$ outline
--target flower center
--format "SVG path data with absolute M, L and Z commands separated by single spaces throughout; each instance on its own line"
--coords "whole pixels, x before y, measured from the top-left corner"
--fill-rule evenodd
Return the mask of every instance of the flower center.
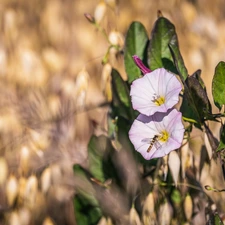
M 162 96 L 154 96 L 154 97 L 152 101 L 158 106 L 159 106 L 165 103 L 165 98 Z
M 158 140 L 162 142 L 167 142 L 169 138 L 169 133 L 165 130 L 164 129 L 161 133 L 161 135 L 160 135 Z

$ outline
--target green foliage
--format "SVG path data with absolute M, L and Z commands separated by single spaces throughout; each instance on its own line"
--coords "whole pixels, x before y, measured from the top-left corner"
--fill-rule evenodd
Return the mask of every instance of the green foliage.
M 101 182 L 105 182 L 108 178 L 116 178 L 116 172 L 113 165 L 112 160 L 112 155 L 114 150 L 109 139 L 107 137 L 103 136 L 95 137 L 97 136 L 92 136 L 91 138 L 88 146 L 89 170 L 93 177 L 97 179 Z
M 223 225 L 223 223 L 218 214 L 219 213 L 213 213 L 215 214 L 211 214 L 209 220 L 208 220 L 206 225 L 212 225 L 210 224 L 215 225 Z
M 176 53 L 177 55 L 178 49 L 178 43 L 174 25 L 168 20 L 167 19 L 163 17 L 159 17 L 155 24 L 151 34 L 151 38 L 148 51 L 148 63 L 150 67 L 151 70 L 154 70 L 158 68 L 164 68 L 177 74 L 178 73 L 174 64 L 173 60 L 169 46 L 171 43 L 171 45 Z
M 185 66 L 183 59 L 179 50 L 179 47 L 177 37 L 175 33 L 173 37 L 174 40 L 169 43 L 169 48 L 170 48 L 173 59 L 174 62 L 179 75 L 182 81 L 184 82 L 188 76 L 188 72 Z
M 128 77 L 128 81 L 124 81 L 117 70 L 113 69 L 111 75 L 112 92 L 113 96 L 108 117 L 108 137 L 104 136 L 92 136 L 88 146 L 88 158 L 89 166 L 87 170 L 80 168 L 74 170 L 75 175 L 83 178 L 88 190 L 79 190 L 74 201 L 75 212 L 78 219 L 78 224 L 93 224 L 99 220 L 105 209 L 100 207 L 101 201 L 92 193 L 98 192 L 99 197 L 102 191 L 109 193 L 112 187 L 120 193 L 124 193 L 124 196 L 131 194 L 130 203 L 141 201 L 137 205 L 137 210 L 140 215 L 146 213 L 153 213 L 152 218 L 156 218 L 152 210 L 151 206 L 144 212 L 142 207 L 144 199 L 142 199 L 150 190 L 157 193 L 155 197 L 157 199 L 155 209 L 159 209 L 162 203 L 165 199 L 169 199 L 168 204 L 175 210 L 174 215 L 174 221 L 185 222 L 183 203 L 185 193 L 196 194 L 198 190 L 202 193 L 203 191 L 196 180 L 196 186 L 187 184 L 189 178 L 183 182 L 185 187 L 174 187 L 172 178 L 168 168 L 167 162 L 160 159 L 155 159 L 147 161 L 135 150 L 129 139 L 128 133 L 132 123 L 138 114 L 132 107 L 129 91 L 131 82 L 141 76 L 141 72 L 134 62 L 132 56 L 136 55 L 149 64 L 151 71 L 160 68 L 164 68 L 179 75 L 184 88 L 181 95 L 182 101 L 180 110 L 185 121 L 189 123 L 186 130 L 187 137 L 189 137 L 193 127 L 192 123 L 198 128 L 205 131 L 213 151 L 217 148 L 220 155 L 225 150 L 225 125 L 222 125 L 221 134 L 219 145 L 206 123 L 209 120 L 217 122 L 219 118 L 224 116 L 224 114 L 213 114 L 211 104 L 209 100 L 204 82 L 200 75 L 202 71 L 198 70 L 189 77 L 188 72 L 179 49 L 178 39 L 174 25 L 167 19 L 161 16 L 156 21 L 149 41 L 145 27 L 140 22 L 133 22 L 130 26 L 128 30 L 125 42 L 124 57 L 125 68 Z M 220 110 L 225 103 L 225 62 L 221 62 L 217 65 L 212 85 L 212 91 L 215 104 Z M 128 170 L 132 167 L 132 172 L 138 176 L 141 174 L 141 185 L 137 184 L 135 191 L 127 193 L 129 188 L 126 187 L 129 179 L 124 176 L 128 174 L 132 177 Z M 209 224 L 223 224 L 221 220 L 217 214 L 210 212 L 210 216 Z M 121 156 L 125 156 L 121 153 L 128 153 L 130 161 L 114 162 Z M 113 186 L 106 185 L 107 181 L 113 179 Z M 196 172 L 190 168 L 190 174 Z M 133 171 L 135 167 L 138 167 L 138 171 Z M 136 162 L 129 166 L 132 160 Z M 90 182 L 95 179 L 96 183 Z M 188 188 L 194 188 L 190 191 Z M 138 193 L 135 192 L 139 188 Z M 206 201 L 210 200 L 206 197 Z M 106 210 L 109 214 L 109 209 Z
M 139 56 L 143 61 L 144 57 L 144 53 L 148 42 L 148 37 L 147 32 L 145 28 L 141 23 L 137 22 L 133 22 L 130 26 L 127 33 L 125 44 L 124 55 L 125 69 L 128 76 L 128 79 L 129 83 L 141 76 L 141 72 L 135 64 L 133 60 L 132 56 L 135 55 Z
M 113 97 L 112 106 L 114 114 L 114 117 L 118 116 L 122 116 L 128 119 L 133 117 L 134 113 L 132 107 L 131 108 L 131 103 L 128 86 L 126 82 L 125 82 L 117 71 L 113 69 L 111 74 L 112 78 L 112 85 Z
M 225 105 L 225 62 L 222 62 L 222 61 L 216 66 L 214 75 L 212 83 L 212 91 L 214 102 L 218 109 L 221 110 L 222 106 Z
M 82 167 L 78 165 L 74 165 L 73 170 L 74 170 L 74 174 L 78 183 L 82 183 L 84 185 L 78 185 L 77 192 L 74 198 L 74 211 L 76 216 L 76 220 L 78 225 L 92 225 L 96 224 L 99 219 L 101 218 L 102 214 L 97 200 L 94 195 L 94 190 L 88 178 L 89 177 L 89 173 L 82 168 Z
M 184 83 L 184 99 L 181 107 L 181 111 L 184 117 L 191 119 L 197 122 L 197 123 L 199 127 L 201 126 L 205 118 L 206 117 L 211 114 L 211 105 L 208 98 L 206 91 L 205 86 L 202 80 L 199 75 L 199 73 L 197 70 L 197 74 L 195 73 L 191 76 L 188 77 Z
M 97 224 L 97 223 L 101 217 L 102 214 L 100 209 L 99 206 L 97 206 L 93 204 L 86 198 L 82 195 L 78 194 L 74 199 L 74 208 L 76 217 L 77 225 L 93 225 Z
M 216 213 L 214 216 L 214 224 L 217 225 L 223 225 L 223 223 L 218 214 Z
M 221 129 L 220 139 L 219 146 L 217 148 L 217 152 L 225 149 L 225 123 Z

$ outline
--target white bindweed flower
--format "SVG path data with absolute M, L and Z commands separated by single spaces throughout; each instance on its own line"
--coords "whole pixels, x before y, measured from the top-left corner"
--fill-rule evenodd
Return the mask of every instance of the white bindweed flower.
M 156 112 L 153 116 L 146 116 L 142 114 L 139 115 L 132 125 L 129 132 L 129 137 L 135 148 L 139 152 L 140 152 L 145 159 L 149 160 L 153 158 L 157 158 L 165 156 L 173 150 L 177 149 L 181 146 L 183 138 L 184 132 L 184 127 L 182 123 L 182 114 L 175 109 L 172 109 L 165 113 Z
M 132 83 L 130 92 L 133 108 L 143 114 L 149 116 L 153 115 L 156 112 L 165 112 L 179 102 L 179 94 L 182 88 L 182 86 L 177 77 L 163 68 L 161 68 L 145 74 L 142 78 L 137 79 Z

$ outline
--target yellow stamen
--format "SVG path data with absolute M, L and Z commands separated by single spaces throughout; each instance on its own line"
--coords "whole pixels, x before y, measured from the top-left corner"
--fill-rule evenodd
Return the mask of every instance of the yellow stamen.
M 161 96 L 156 96 L 158 97 L 154 99 L 153 102 L 158 106 L 159 106 L 165 103 L 165 98 Z
M 164 129 L 161 133 L 161 136 L 159 137 L 159 141 L 163 142 L 167 142 L 169 138 L 169 133 L 165 130 Z

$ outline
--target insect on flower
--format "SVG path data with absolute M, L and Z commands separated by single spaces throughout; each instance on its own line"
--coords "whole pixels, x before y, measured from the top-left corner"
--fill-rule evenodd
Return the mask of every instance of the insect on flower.
M 137 151 L 141 153 L 144 158 L 148 160 L 153 158 L 157 158 L 162 157 L 168 154 L 172 151 L 180 147 L 182 143 L 184 132 L 184 127 L 182 123 L 182 114 L 175 109 L 171 109 L 164 113 L 157 112 L 152 116 L 146 116 L 142 114 L 139 115 L 132 125 L 129 132 L 129 137 L 134 146 Z
M 147 150 L 148 154 L 150 152 L 154 145 L 156 145 L 158 142 L 159 146 L 155 148 L 158 148 L 156 149 L 160 148 L 161 145 L 159 144 L 158 140 L 160 136 L 161 135 L 156 135 L 152 138 L 146 138 L 142 140 L 142 142 L 146 142 L 150 144 Z

